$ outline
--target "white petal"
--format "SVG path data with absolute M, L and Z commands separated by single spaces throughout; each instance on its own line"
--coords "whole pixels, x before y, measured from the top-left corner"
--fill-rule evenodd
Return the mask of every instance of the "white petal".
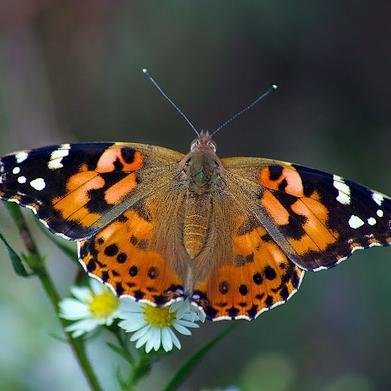
M 95 278 L 91 278 L 90 281 L 90 285 L 92 290 L 95 295 L 99 295 L 100 294 L 106 289 L 105 285 L 96 279 Z
M 83 330 L 77 330 L 71 333 L 71 334 L 73 338 L 77 338 L 84 334 L 86 332 Z
M 163 328 L 162 331 L 162 343 L 163 349 L 167 352 L 172 350 L 173 346 L 173 344 L 170 332 L 169 332 L 168 328 Z
M 70 320 L 84 319 L 85 318 L 90 317 L 89 309 L 86 304 L 80 302 L 74 299 L 66 298 L 59 303 L 59 307 L 60 317 Z
M 183 319 L 179 319 L 179 320 L 174 321 L 174 323 L 177 323 L 185 327 L 192 328 L 199 328 L 199 325 L 196 323 L 188 321 Z
M 162 341 L 162 329 L 160 328 L 156 331 L 158 331 L 158 335 L 155 337 L 154 350 L 157 351 L 158 351 L 161 345 Z
M 176 318 L 178 319 L 182 317 L 185 313 L 189 311 L 189 306 L 188 301 L 180 301 L 173 303 L 170 307 L 170 311 L 171 313 L 174 312 L 176 313 Z
M 141 305 L 133 300 L 127 297 L 121 297 L 120 300 L 119 311 L 121 315 L 125 314 L 134 313 L 142 313 L 143 309 Z
M 181 345 L 179 340 L 173 331 L 169 328 L 168 329 L 169 333 L 170 333 L 173 344 L 179 349 L 181 349 Z
M 150 333 L 148 332 L 151 330 L 148 330 L 145 334 L 138 339 L 136 344 L 136 348 L 140 348 L 142 346 L 148 341 Z
M 77 337 L 78 336 L 84 333 L 90 332 L 91 331 L 98 326 L 98 323 L 93 319 L 86 319 L 79 321 L 72 324 L 66 327 L 65 330 L 69 332 L 76 332 L 72 335 L 77 334 Z
M 184 335 L 191 335 L 191 331 L 177 322 L 174 322 L 172 326 L 180 333 Z
M 204 323 L 206 319 L 206 315 L 205 312 L 197 308 L 196 311 L 197 311 L 196 313 L 199 320 L 203 323 Z
M 92 296 L 91 292 L 88 288 L 84 287 L 71 286 L 70 290 L 73 296 L 77 299 L 82 302 L 88 302 L 92 300 Z
M 134 313 L 127 312 L 123 312 L 119 310 L 117 313 L 117 317 L 124 320 L 132 322 L 132 321 L 136 321 L 137 322 L 141 320 L 145 320 L 143 315 L 144 314 L 132 312 Z
M 145 320 L 141 317 L 138 319 L 127 319 L 120 322 L 119 322 L 118 326 L 122 328 L 128 332 L 133 332 L 138 330 L 144 326 L 146 325 L 146 324 Z
M 147 334 L 151 327 L 150 325 L 146 325 L 141 329 L 137 331 L 131 336 L 130 341 L 135 341 L 141 338 L 146 334 Z
M 146 353 L 149 353 L 154 347 L 156 343 L 157 340 L 158 342 L 158 346 L 160 346 L 160 331 L 158 328 L 154 327 L 153 326 L 148 334 L 148 337 L 147 342 L 145 348 Z

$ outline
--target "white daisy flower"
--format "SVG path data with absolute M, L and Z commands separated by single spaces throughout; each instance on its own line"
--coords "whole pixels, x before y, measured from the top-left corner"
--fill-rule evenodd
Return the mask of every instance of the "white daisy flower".
M 90 279 L 90 288 L 73 286 L 70 291 L 75 298 L 64 298 L 59 304 L 59 317 L 76 322 L 66 327 L 66 331 L 71 332 L 74 338 L 78 337 L 85 333 L 89 332 L 101 325 L 111 325 L 118 314 L 119 300 L 110 289 L 95 279 Z
M 193 306 L 187 300 L 176 302 L 168 306 L 162 307 L 156 307 L 149 304 L 136 302 L 126 297 L 121 298 L 118 317 L 123 320 L 119 322 L 119 326 L 128 332 L 134 332 L 130 340 L 136 342 L 136 349 L 145 345 L 145 350 L 148 354 L 153 348 L 156 352 L 162 346 L 165 351 L 171 351 L 175 345 L 178 349 L 182 348 L 180 342 L 172 329 L 184 335 L 191 335 L 190 328 L 199 328 L 197 321 L 204 321 L 205 317 L 204 313 Z

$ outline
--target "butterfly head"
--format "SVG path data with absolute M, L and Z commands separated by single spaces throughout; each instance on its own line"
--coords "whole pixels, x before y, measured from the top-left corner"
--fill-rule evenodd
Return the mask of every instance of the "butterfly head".
M 208 131 L 205 131 L 201 130 L 198 137 L 192 141 L 190 151 L 191 149 L 191 152 L 197 151 L 204 152 L 210 151 L 214 153 L 216 153 L 217 148 L 216 144 L 212 139 L 211 133 L 210 135 Z

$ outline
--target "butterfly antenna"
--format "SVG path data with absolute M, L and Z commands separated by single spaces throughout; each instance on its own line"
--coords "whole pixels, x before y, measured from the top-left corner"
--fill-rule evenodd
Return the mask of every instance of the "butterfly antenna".
M 267 91 L 263 93 L 259 96 L 253 101 L 242 109 L 227 120 L 224 122 L 211 133 L 211 137 L 217 133 L 223 128 L 247 111 L 257 104 L 260 101 L 267 96 L 272 92 L 273 92 L 278 89 L 277 85 L 272 85 Z
M 185 114 L 183 112 L 173 101 L 161 88 L 154 79 L 147 69 L 143 68 L 145 69 L 142 70 L 147 79 L 153 84 L 160 93 L 174 108 L 185 120 L 190 126 L 199 137 L 199 133 L 195 127 Z

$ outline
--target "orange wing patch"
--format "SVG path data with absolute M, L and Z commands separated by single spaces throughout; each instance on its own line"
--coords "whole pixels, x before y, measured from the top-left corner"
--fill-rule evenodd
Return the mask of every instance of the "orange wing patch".
M 136 299 L 158 305 L 163 305 L 183 295 L 183 289 L 179 277 L 170 267 L 168 262 L 160 255 L 148 247 L 152 235 L 153 223 L 141 216 L 135 209 L 129 209 L 116 220 L 107 226 L 92 238 L 80 242 L 79 251 L 80 260 L 90 274 L 100 279 L 111 286 L 118 295 L 129 295 Z
M 299 174 L 293 167 L 273 166 L 269 166 L 261 169 L 260 174 L 260 182 L 265 188 L 260 199 L 260 204 L 267 213 L 272 219 L 274 223 L 287 239 L 290 246 L 296 256 L 311 256 L 316 264 L 316 259 L 313 255 L 317 253 L 321 253 L 336 243 L 341 235 L 336 231 L 331 229 L 328 224 L 329 212 L 328 208 L 320 201 L 320 197 L 318 193 L 315 189 L 308 195 L 304 190 L 302 180 Z
M 89 227 L 98 221 L 101 217 L 102 213 L 112 206 L 119 204 L 126 196 L 136 188 L 137 184 L 136 171 L 142 168 L 143 164 L 143 158 L 141 152 L 130 148 L 113 146 L 105 150 L 97 161 L 95 168 L 90 168 L 85 164 L 80 166 L 79 171 L 70 176 L 66 183 L 66 190 L 65 194 L 55 198 L 52 201 L 53 208 L 66 220 L 72 220 L 83 227 Z
M 279 247 L 271 239 L 264 228 L 260 226 L 247 228 L 247 232 L 243 232 L 244 224 L 233 237 L 234 252 L 234 259 L 219 268 L 207 279 L 196 285 L 192 299 L 203 308 L 209 318 L 214 320 L 231 319 L 246 319 L 250 320 L 255 318 L 264 311 L 286 302 L 299 288 L 304 272 L 289 260 Z

